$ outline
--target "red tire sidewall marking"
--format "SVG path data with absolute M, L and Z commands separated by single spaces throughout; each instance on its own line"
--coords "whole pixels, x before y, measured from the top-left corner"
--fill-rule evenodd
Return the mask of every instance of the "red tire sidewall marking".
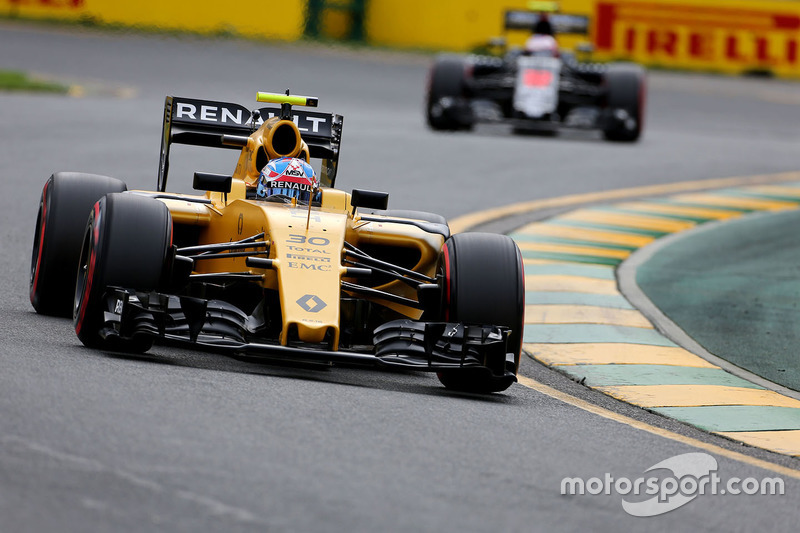
M 444 279 L 445 287 L 445 321 L 449 321 L 450 319 L 451 288 L 451 275 L 450 258 L 449 247 L 446 243 L 443 248 L 445 281 Z
M 524 342 L 524 333 L 526 296 L 525 289 L 525 274 L 523 257 L 519 249 L 515 244 L 515 248 L 517 248 L 517 254 L 520 271 L 522 274 L 522 285 L 521 289 L 522 297 L 522 310 L 523 314 L 522 325 L 522 329 L 520 332 L 520 340 L 519 353 L 521 354 L 522 350 L 522 346 Z M 519 359 L 516 363 L 519 364 Z
M 99 245 L 100 229 L 100 203 L 99 201 L 94 205 L 93 230 L 93 244 L 89 261 L 89 269 L 81 298 L 81 305 L 76 324 L 76 332 L 80 334 L 84 321 L 87 304 L 91 294 L 92 284 L 95 272 L 97 250 Z
M 31 287 L 30 294 L 31 303 L 33 302 L 36 292 L 41 265 L 41 261 L 42 257 L 46 227 L 47 203 L 47 192 L 51 182 L 49 179 L 45 185 L 42 195 L 41 219 L 41 223 L 39 241 L 39 245 L 37 257 L 36 268 L 33 283 Z

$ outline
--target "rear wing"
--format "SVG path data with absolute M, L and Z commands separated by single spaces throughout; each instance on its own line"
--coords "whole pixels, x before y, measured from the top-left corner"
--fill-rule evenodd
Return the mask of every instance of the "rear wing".
M 551 23 L 556 34 L 572 34 L 587 35 L 589 32 L 589 17 L 581 15 L 574 15 L 555 13 L 553 14 L 548 14 L 548 18 Z M 506 10 L 504 20 L 504 26 L 505 30 L 521 30 L 532 31 L 534 27 L 540 18 L 539 13 L 533 11 L 519 10 Z
M 158 176 L 158 191 L 165 193 L 169 168 L 169 157 L 171 143 L 242 150 L 242 137 L 248 137 L 266 120 L 281 113 L 280 107 L 265 107 L 252 111 L 238 104 L 167 96 L 165 102 Z M 298 127 L 302 138 L 308 145 L 311 157 L 323 160 L 320 179 L 322 184 L 330 187 L 334 186 L 338 163 L 343 121 L 342 115 L 291 109 L 293 120 Z

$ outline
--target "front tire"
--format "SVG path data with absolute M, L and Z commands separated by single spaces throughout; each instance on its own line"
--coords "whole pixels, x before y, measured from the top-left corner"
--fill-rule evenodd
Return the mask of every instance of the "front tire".
M 59 172 L 51 175 L 44 186 L 41 197 L 32 252 L 29 291 L 31 302 L 36 312 L 41 314 L 68 317 L 72 316 L 72 305 L 79 258 L 87 219 L 94 204 L 108 193 L 121 192 L 127 189 L 125 183 L 117 179 L 99 175 L 70 172 Z
M 453 131 L 472 128 L 472 122 L 468 108 L 465 104 L 465 87 L 467 75 L 467 63 L 459 56 L 443 56 L 437 58 L 431 69 L 429 74 L 426 109 L 427 123 L 431 129 L 441 131 Z
M 106 307 L 105 295 L 107 287 L 114 286 L 146 292 L 159 289 L 167 279 L 165 267 L 172 242 L 172 222 L 170 213 L 165 204 L 157 200 L 131 194 L 109 194 L 95 204 L 86 227 L 75 288 L 73 314 L 74 326 L 79 339 L 86 347 L 138 352 L 144 352 L 152 346 L 151 337 L 136 337 L 124 340 L 118 337 L 105 338 L 101 333 Z
M 646 94 L 645 70 L 638 65 L 623 63 L 614 63 L 609 66 L 605 76 L 608 93 L 607 102 L 608 123 L 603 132 L 605 139 L 618 142 L 635 142 L 640 138 L 644 124 L 644 107 Z
M 499 392 L 509 387 L 516 379 L 503 374 L 510 372 L 515 376 L 518 369 L 521 351 L 524 317 L 524 274 L 521 254 L 515 242 L 509 236 L 486 233 L 464 233 L 455 235 L 446 241 L 442 251 L 442 263 L 441 268 L 444 278 L 443 321 L 471 324 L 504 326 L 510 328 L 507 351 L 514 354 L 514 363 L 498 360 L 490 363 L 490 372 L 480 368 L 440 372 L 438 376 L 443 385 L 450 389 L 478 393 Z

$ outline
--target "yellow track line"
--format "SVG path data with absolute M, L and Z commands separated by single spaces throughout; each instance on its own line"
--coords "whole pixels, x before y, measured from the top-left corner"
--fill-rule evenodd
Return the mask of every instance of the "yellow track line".
M 549 366 L 620 364 L 637 364 L 682 366 L 702 368 L 719 368 L 709 362 L 681 347 L 670 347 L 620 343 L 561 344 L 554 343 L 526 343 L 523 348 L 538 360 Z
M 787 467 L 759 459 L 712 444 L 668 430 L 656 427 L 641 421 L 614 412 L 548 386 L 526 377 L 519 375 L 518 379 L 520 384 L 540 393 L 601 417 L 674 441 L 701 449 L 730 459 L 796 479 L 800 479 L 800 471 Z
M 766 185 L 750 188 L 754 192 L 765 194 L 771 194 L 781 196 L 800 198 L 800 187 L 772 185 Z
M 619 294 L 615 280 L 605 280 L 580 276 L 562 275 L 525 275 L 525 290 L 532 292 L 581 292 L 589 294 L 594 294 L 611 295 L 615 296 Z
M 800 455 L 800 430 L 788 430 L 784 431 L 767 431 L 745 432 L 717 432 L 719 435 L 744 442 L 752 446 L 773 450 L 788 455 L 796 456 Z
M 576 263 L 562 260 L 548 259 L 523 258 L 523 264 L 526 265 L 573 265 Z
M 652 214 L 657 213 L 667 215 L 684 216 L 691 217 L 715 219 L 726 219 L 741 216 L 741 211 L 732 211 L 721 208 L 711 208 L 693 207 L 665 204 L 661 204 L 650 202 L 626 202 L 628 203 L 615 204 L 613 208 L 622 209 L 628 209 L 650 213 Z
M 521 251 L 548 252 L 581 255 L 593 257 L 602 257 L 618 259 L 623 259 L 628 257 L 632 251 L 604 248 L 554 243 L 536 242 L 519 242 L 517 243 Z
M 646 186 L 565 196 L 556 198 L 529 201 L 490 209 L 466 215 L 452 219 L 449 223 L 452 233 L 457 233 L 490 221 L 509 216 L 517 215 L 540 209 L 573 206 L 594 202 L 651 196 L 657 196 L 690 191 L 750 185 L 767 184 L 784 181 L 800 181 L 800 172 L 786 172 L 784 173 L 694 181 L 689 181 L 667 184 Z
M 722 194 L 704 193 L 698 193 L 696 194 L 688 194 L 671 197 L 671 201 L 707 205 L 712 205 L 730 208 L 736 208 L 760 210 L 771 210 L 792 209 L 797 208 L 797 203 L 793 202 L 732 196 Z
M 774 391 L 758 389 L 717 385 L 629 385 L 627 386 L 601 386 L 596 389 L 620 400 L 646 408 L 669 407 L 683 407 L 733 405 L 769 406 L 800 408 L 800 400 L 785 396 Z
M 606 224 L 621 227 L 650 230 L 671 233 L 679 232 L 694 227 L 696 223 L 690 221 L 671 219 L 654 216 L 596 211 L 588 210 L 577 210 L 568 214 L 560 216 L 558 220 L 578 221 L 599 224 Z
M 538 222 L 515 231 L 515 236 L 520 235 L 524 237 L 525 235 L 555 237 L 577 240 L 634 247 L 638 248 L 646 245 L 653 241 L 653 237 L 632 234 L 628 233 L 562 226 Z M 527 241 L 521 239 L 522 243 Z
M 620 309 L 597 306 L 552 304 L 525 306 L 525 324 L 601 324 L 654 329 L 653 325 L 638 310 L 628 309 Z

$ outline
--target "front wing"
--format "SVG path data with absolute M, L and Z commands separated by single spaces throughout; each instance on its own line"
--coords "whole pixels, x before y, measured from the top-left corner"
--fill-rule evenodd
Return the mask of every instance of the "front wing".
M 109 287 L 106 294 L 106 308 L 101 336 L 107 339 L 116 338 L 123 341 L 144 337 L 152 337 L 233 355 L 302 362 L 322 362 L 402 368 L 434 372 L 463 370 L 488 372 L 496 379 L 516 381 L 515 375 L 506 369 L 514 366 L 514 354 L 507 351 L 509 329 L 501 326 L 440 322 L 429 322 L 401 319 L 385 323 L 374 330 L 374 347 L 369 351 L 326 350 L 314 345 L 286 346 L 258 337 L 257 332 L 264 323 L 257 313 L 249 315 L 228 302 L 154 293 L 138 293 L 126 289 Z
M 558 117 L 550 115 L 538 118 L 525 116 L 521 113 L 515 116 L 506 116 L 498 105 L 491 101 L 478 99 L 474 100 L 463 98 L 444 98 L 435 104 L 442 115 L 452 122 L 467 127 L 477 123 L 509 125 L 518 130 L 553 132 L 561 130 L 603 130 L 623 124 L 631 116 L 623 109 L 600 108 L 592 106 L 576 106 L 564 117 Z

